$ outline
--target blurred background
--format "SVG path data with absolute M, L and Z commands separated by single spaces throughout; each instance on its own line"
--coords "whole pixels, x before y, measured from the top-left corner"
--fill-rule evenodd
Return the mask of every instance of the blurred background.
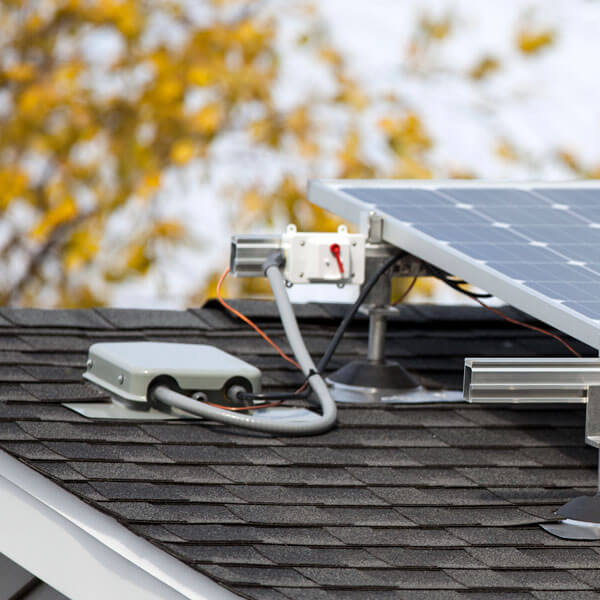
M 303 195 L 309 177 L 473 178 L 554 180 L 600 177 L 600 86 L 597 80 L 597 58 L 600 54 L 600 2 L 589 0 L 506 0 L 498 3 L 475 0 L 313 0 L 1 0 L 0 15 L 0 304 L 48 307 L 83 307 L 99 305 L 182 308 L 214 295 L 216 281 L 227 263 L 232 233 L 280 231 L 291 221 L 303 230 L 332 230 L 340 220 L 310 205 Z M 226 295 L 266 295 L 264 281 L 228 279 Z M 446 293 L 422 279 L 408 300 L 453 301 Z

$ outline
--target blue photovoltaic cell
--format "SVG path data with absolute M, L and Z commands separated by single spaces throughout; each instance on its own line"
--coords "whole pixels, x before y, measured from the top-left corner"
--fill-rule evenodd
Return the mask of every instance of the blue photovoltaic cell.
M 600 244 L 584 244 L 577 243 L 573 244 L 552 244 L 552 250 L 553 250 L 575 261 L 582 261 L 588 263 L 600 263 Z
M 569 210 L 577 214 L 580 218 L 585 219 L 590 222 L 600 223 L 600 205 L 574 205 L 569 207 Z
M 512 225 L 535 225 L 544 226 L 548 225 L 555 226 L 576 226 L 587 225 L 586 221 L 580 217 L 565 210 L 561 210 L 543 206 L 530 206 L 522 207 L 494 205 L 494 206 L 477 207 L 477 212 L 497 221 L 508 223 Z
M 502 243 L 498 244 L 484 243 L 460 243 L 452 242 L 450 246 L 478 260 L 483 260 L 487 262 L 523 262 L 523 243 Z M 564 262 L 564 258 L 556 252 L 546 247 L 534 246 L 527 246 L 527 260 L 531 263 L 549 263 Z
M 399 188 L 344 188 L 339 190 L 364 202 L 375 205 L 379 212 L 435 239 L 523 285 L 588 317 L 600 320 L 600 225 L 600 189 L 550 188 L 537 188 L 531 191 L 504 187 L 491 188 L 467 187 L 429 189 Z
M 574 207 L 588 205 L 598 205 L 600 202 L 600 189 L 547 188 L 536 188 L 531 191 L 550 200 L 554 203 L 569 205 Z
M 567 301 L 577 301 L 586 302 L 595 301 L 597 297 L 590 292 L 582 288 L 582 284 L 578 283 L 554 282 L 528 282 L 528 286 L 534 290 L 556 300 Z
M 393 206 L 385 209 L 386 214 L 394 217 L 403 222 L 419 224 L 443 224 L 467 226 L 473 224 L 483 225 L 488 226 L 488 221 L 482 216 L 478 215 L 472 211 L 461 209 L 454 206 L 431 206 L 427 207 L 415 206 L 405 206 L 401 207 Z
M 598 319 L 600 314 L 600 302 L 596 301 L 597 302 L 564 302 L 564 306 L 570 308 L 579 312 L 585 316 L 589 317 L 593 319 Z
M 581 292 L 581 296 L 583 299 L 583 294 L 589 295 L 589 301 L 593 300 L 600 301 L 600 281 L 596 281 L 594 282 L 584 282 L 577 285 L 578 290 Z
M 513 230 L 534 241 L 546 243 L 551 245 L 558 244 L 596 243 L 600 242 L 600 229 L 592 228 L 587 223 L 578 227 L 532 226 L 522 226 L 518 225 L 514 226 Z
M 351 195 L 366 203 L 372 203 L 382 207 L 387 206 L 452 206 L 455 204 L 448 198 L 429 190 L 413 189 L 408 188 L 400 190 L 396 189 L 376 188 L 357 188 L 351 190 Z
M 458 242 L 480 242 L 504 244 L 517 243 L 522 239 L 514 233 L 504 228 L 474 225 L 466 227 L 457 225 L 435 224 L 425 225 L 414 225 L 415 228 L 439 240 L 451 243 Z
M 549 206 L 551 203 L 547 200 L 529 193 L 525 191 L 507 188 L 440 188 L 438 191 L 446 196 L 450 197 L 461 203 L 471 204 L 474 206 L 494 206 L 492 205 L 507 206 L 511 205 L 520 206 Z
M 524 281 L 551 282 L 578 282 L 595 281 L 599 276 L 583 267 L 557 263 L 542 263 L 534 264 L 525 262 L 517 263 L 498 263 L 490 262 L 489 266 L 517 280 Z

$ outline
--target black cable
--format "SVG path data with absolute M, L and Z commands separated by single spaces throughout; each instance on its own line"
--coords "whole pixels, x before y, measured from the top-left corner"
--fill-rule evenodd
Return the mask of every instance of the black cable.
M 493 297 L 492 294 L 472 292 L 461 288 L 460 286 L 468 284 L 469 283 L 461 279 L 452 279 L 452 276 L 444 271 L 432 265 L 425 263 L 425 265 L 432 276 L 440 280 L 453 289 L 471 298 L 476 299 L 488 298 Z
M 456 283 L 449 280 L 441 279 L 444 283 L 453 289 L 471 298 L 476 299 L 482 299 L 489 298 L 493 297 L 492 294 L 486 293 L 478 293 L 469 291 L 462 288 Z
M 338 327 L 328 347 L 317 365 L 318 372 L 323 373 L 331 359 L 337 348 L 349 324 L 381 276 L 401 258 L 407 255 L 405 251 L 399 251 L 384 262 L 378 268 L 364 285 L 357 299 Z
M 296 393 L 294 392 L 281 392 L 259 393 L 242 392 L 238 393 L 236 397 L 241 401 L 255 401 L 257 400 L 262 401 L 279 400 L 302 399 L 308 397 L 311 392 L 310 388 L 307 388 L 301 392 Z M 256 408 L 261 408 L 258 404 Z

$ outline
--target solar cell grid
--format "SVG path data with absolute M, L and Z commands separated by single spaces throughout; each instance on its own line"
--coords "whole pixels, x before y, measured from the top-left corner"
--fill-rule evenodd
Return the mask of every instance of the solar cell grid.
M 521 242 L 522 238 L 507 229 L 499 227 L 490 227 L 488 224 L 484 225 L 470 225 L 467 227 L 460 225 L 443 224 L 433 225 L 424 224 L 418 227 L 419 230 L 435 238 L 440 241 L 450 243 L 471 242 L 475 242 L 499 244 L 516 244 Z
M 527 226 L 515 225 L 513 230 L 532 241 L 542 242 L 551 245 L 558 244 L 597 243 L 600 241 L 600 230 L 590 227 L 588 223 L 576 227 L 572 226 L 533 225 Z
M 587 225 L 587 221 L 582 217 L 565 210 L 542 206 L 526 206 L 522 207 L 493 205 L 495 206 L 476 207 L 476 210 L 482 214 L 496 221 L 500 221 L 514 225 L 529 225 L 576 226 Z
M 592 205 L 575 205 L 573 206 L 569 206 L 569 210 L 576 214 L 581 218 L 594 223 L 600 223 L 600 206 Z M 600 203 L 600 200 L 597 202 Z
M 474 206 L 508 206 L 512 205 L 519 206 L 548 206 L 551 202 L 547 198 L 535 195 L 522 190 L 507 188 L 450 188 L 444 187 L 437 189 L 438 192 L 459 202 L 472 204 Z
M 548 199 L 556 203 L 566 204 L 572 207 L 590 205 L 598 205 L 600 202 L 600 189 L 580 189 L 572 188 L 533 188 L 531 192 Z
M 598 315 L 600 315 L 600 302 L 572 302 L 568 301 L 563 304 L 567 307 L 579 312 L 585 316 L 595 320 L 599 319 Z
M 574 244 L 553 244 L 551 249 L 557 252 L 569 257 L 573 260 L 579 261 L 583 261 L 591 263 L 600 263 L 600 245 L 587 243 L 587 244 L 576 243 Z
M 420 224 L 431 224 L 444 223 L 465 226 L 472 224 L 487 225 L 489 220 L 484 217 L 477 214 L 473 211 L 452 206 L 430 206 L 426 207 L 418 206 L 391 206 L 386 208 L 386 213 L 396 218 L 402 222 Z

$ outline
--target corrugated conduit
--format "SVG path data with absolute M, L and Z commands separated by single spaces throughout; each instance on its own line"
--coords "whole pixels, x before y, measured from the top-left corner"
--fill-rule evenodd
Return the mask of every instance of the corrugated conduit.
M 321 433 L 331 428 L 336 423 L 337 409 L 326 384 L 317 369 L 306 347 L 300 331 L 288 296 L 280 269 L 281 263 L 281 256 L 273 256 L 265 262 L 264 271 L 269 281 L 280 316 L 283 327 L 292 350 L 318 401 L 321 414 L 313 413 L 315 417 L 284 420 L 274 420 L 218 408 L 189 397 L 163 385 L 159 385 L 153 389 L 154 398 L 164 404 L 212 420 L 248 429 L 276 434 L 293 435 L 309 435 Z

